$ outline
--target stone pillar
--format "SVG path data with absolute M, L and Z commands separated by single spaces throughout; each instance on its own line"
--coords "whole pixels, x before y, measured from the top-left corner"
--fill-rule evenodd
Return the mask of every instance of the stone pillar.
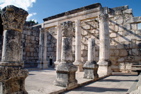
M 74 58 L 73 60 L 72 47 L 72 37 L 74 32 L 73 31 L 73 23 L 70 21 L 66 22 L 65 22 L 61 24 L 62 26 L 62 37 L 63 35 L 62 40 L 62 47 L 61 60 L 61 64 L 60 62 L 56 68 L 57 76 L 55 81 L 54 84 L 60 86 L 65 87 L 70 89 L 76 87 L 77 85 L 77 81 L 75 77 L 75 73 L 77 70 L 77 68 L 74 64 L 73 66 L 73 62 Z
M 43 48 L 44 40 L 44 36 L 43 32 L 44 34 L 44 29 L 42 28 L 40 28 L 39 42 L 39 60 L 37 61 L 38 63 L 38 68 L 41 69 L 43 68 Z
M 99 27 L 100 35 L 99 33 L 100 38 L 100 42 L 98 43 L 100 43 L 99 47 L 100 47 L 99 55 L 99 59 L 98 64 L 99 65 L 98 72 L 99 76 L 110 75 L 111 73 L 111 63 L 109 59 L 110 53 L 110 46 L 109 31 L 109 18 L 107 13 L 103 13 L 108 10 L 104 10 L 106 11 L 102 11 L 102 12 L 99 16 L 99 20 L 100 24 L 99 22 L 100 28 Z
M 98 65 L 96 64 L 95 57 L 95 42 L 93 38 L 90 38 L 88 41 L 88 61 L 84 64 L 83 69 L 84 67 L 84 78 L 93 79 L 97 79 L 98 77 L 97 71 L 98 69 Z
M 44 29 L 44 40 L 43 53 L 43 69 L 44 69 L 48 68 L 47 55 L 47 33 Z
M 2 9 L 2 13 L 1 13 L 3 24 L 4 29 L 3 36 L 3 41 L 2 56 L 2 60 L 0 63 L 0 82 L 1 86 L 0 84 L 1 91 L 0 89 L 0 94 L 27 94 L 26 90 L 25 89 L 25 79 L 28 75 L 28 71 L 24 69 L 23 68 L 24 63 L 23 65 L 21 54 L 22 50 L 21 43 L 23 25 L 25 21 L 28 14 L 26 11 L 20 8 L 18 8 L 14 6 L 10 5 Z
M 58 21 L 57 32 L 57 40 L 56 53 L 56 60 L 54 64 L 57 65 L 61 62 L 61 47 L 62 43 L 61 45 L 62 39 L 62 35 L 61 34 L 59 22 Z
M 80 26 L 80 22 L 81 21 L 77 20 L 75 22 L 75 62 L 73 64 L 77 66 L 78 66 L 78 71 L 81 72 L 83 71 L 83 63 L 81 61 L 81 32 L 80 28 L 81 30 Z

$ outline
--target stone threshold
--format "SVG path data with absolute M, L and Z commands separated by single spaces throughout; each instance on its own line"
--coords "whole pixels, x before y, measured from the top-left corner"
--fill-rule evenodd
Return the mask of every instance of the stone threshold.
M 111 73 L 110 75 L 108 75 L 102 76 L 96 79 L 86 79 L 89 81 L 86 81 L 78 83 L 79 84 L 75 87 L 71 88 L 65 88 L 55 91 L 48 93 L 51 94 L 61 94 L 65 92 L 69 91 L 82 86 L 95 82 L 105 78 L 112 75 Z M 83 77 L 83 79 L 84 79 L 84 78 Z

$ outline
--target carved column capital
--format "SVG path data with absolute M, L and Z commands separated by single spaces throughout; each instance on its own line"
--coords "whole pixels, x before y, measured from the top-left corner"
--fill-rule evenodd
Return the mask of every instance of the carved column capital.
M 23 27 L 23 25 L 25 22 L 26 18 L 28 15 L 27 11 L 24 10 L 20 8 L 16 7 L 12 5 L 10 5 L 2 9 L 2 11 L 1 15 L 3 23 L 2 22 L 4 29 L 5 30 L 9 30 L 22 31 Z

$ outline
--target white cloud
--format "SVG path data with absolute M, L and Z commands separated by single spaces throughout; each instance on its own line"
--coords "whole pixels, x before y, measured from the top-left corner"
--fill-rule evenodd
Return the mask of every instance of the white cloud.
M 31 17 L 37 14 L 38 13 L 32 13 L 27 16 L 27 21 L 31 20 Z
M 15 5 L 16 6 L 24 9 L 27 10 L 34 5 L 32 4 L 36 2 L 36 0 L 0 0 L 0 8 L 3 8 L 8 5 Z

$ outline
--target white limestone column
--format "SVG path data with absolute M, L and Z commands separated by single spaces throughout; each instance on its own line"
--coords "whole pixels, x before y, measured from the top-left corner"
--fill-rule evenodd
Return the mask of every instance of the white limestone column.
M 59 23 L 58 21 L 57 32 L 57 40 L 56 53 L 56 60 L 54 64 L 57 65 L 61 62 L 61 47 L 62 43 L 61 45 L 62 41 L 62 37 Z
M 111 63 L 109 59 L 110 51 L 110 46 L 109 31 L 109 18 L 107 13 L 102 12 L 99 16 L 99 20 L 100 24 L 99 22 L 100 28 L 99 27 L 100 35 L 99 33 L 100 41 L 100 46 L 99 44 L 100 49 L 99 53 L 99 57 L 98 66 L 99 64 L 98 74 L 101 76 L 107 75 L 111 74 L 111 70 L 110 65 Z
M 84 78 L 91 79 L 97 79 L 98 78 L 97 69 L 98 71 L 98 66 L 95 61 L 95 42 L 94 38 L 90 38 L 88 41 L 88 59 L 84 65 L 83 67 L 84 69 Z
M 43 48 L 44 40 L 43 31 L 44 33 L 43 28 L 40 28 L 39 42 L 39 60 L 37 61 L 38 65 L 37 67 L 41 69 L 42 69 L 43 63 Z
M 82 72 L 83 71 L 83 67 L 82 69 L 83 65 L 81 61 L 81 31 L 80 24 L 80 20 L 75 20 L 75 60 L 73 64 L 77 66 L 78 66 L 78 71 Z
M 47 55 L 47 32 L 44 28 L 44 40 L 43 53 L 43 69 L 48 68 Z
M 90 62 L 95 61 L 95 46 L 94 48 L 95 44 L 94 38 L 90 38 L 88 41 L 88 61 L 92 61 Z

